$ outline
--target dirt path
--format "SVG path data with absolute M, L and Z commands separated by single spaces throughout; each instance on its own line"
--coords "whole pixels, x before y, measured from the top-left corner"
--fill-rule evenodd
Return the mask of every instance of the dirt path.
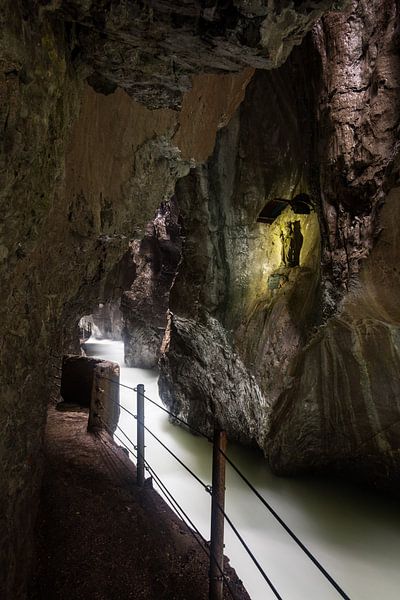
M 35 574 L 30 593 L 30 600 L 204 600 L 208 598 L 208 563 L 206 555 L 186 527 L 152 489 L 139 489 L 135 484 L 135 469 L 122 450 L 116 447 L 106 433 L 95 435 L 86 433 L 87 412 L 60 412 L 51 407 L 49 411 L 46 438 L 46 461 L 37 531 L 38 544 Z M 226 572 L 230 577 L 236 600 L 250 600 L 233 571 L 227 565 Z M 226 590 L 225 599 L 232 599 L 230 593 Z

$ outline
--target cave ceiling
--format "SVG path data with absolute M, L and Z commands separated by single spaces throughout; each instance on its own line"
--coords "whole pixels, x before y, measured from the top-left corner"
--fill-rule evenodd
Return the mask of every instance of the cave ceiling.
M 154 109 L 164 107 L 180 109 L 183 94 L 191 87 L 191 77 L 198 73 L 233 73 L 248 67 L 267 69 L 275 68 L 284 62 L 294 46 L 300 44 L 304 36 L 326 11 L 343 8 L 347 1 L 319 0 L 270 1 L 252 0 L 199 1 L 189 0 L 178 2 L 157 0 L 144 2 L 121 0 L 83 1 L 70 0 L 40 3 L 40 9 L 52 12 L 66 23 L 73 41 L 72 55 L 75 67 L 98 92 L 110 93 L 120 86 L 135 99 Z

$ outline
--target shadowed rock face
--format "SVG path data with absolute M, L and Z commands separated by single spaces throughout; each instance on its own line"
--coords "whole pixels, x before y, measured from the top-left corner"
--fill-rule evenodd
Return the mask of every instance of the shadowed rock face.
M 255 441 L 264 425 L 262 418 L 265 406 L 265 399 L 254 377 L 251 377 L 240 358 L 232 348 L 225 331 L 219 321 L 207 315 L 200 321 L 169 314 L 168 323 L 162 349 L 163 353 L 161 361 L 162 375 L 159 382 L 160 390 L 163 399 L 175 414 L 179 414 L 191 425 L 211 436 L 214 424 L 216 420 L 232 439 L 236 439 L 246 444 Z M 179 367 L 179 378 L 175 373 Z
M 393 303 L 399 292 L 398 263 L 398 234 L 395 227 L 398 199 L 398 148 L 400 63 L 397 8 L 394 2 L 356 3 L 350 17 L 331 15 L 323 19 L 314 32 L 317 47 L 321 57 L 323 86 L 318 110 L 320 127 L 329 133 L 322 144 L 325 159 L 321 163 L 320 189 L 325 236 L 322 259 L 322 308 L 324 316 L 335 313 L 300 352 L 291 383 L 281 396 L 274 412 L 270 440 L 267 445 L 271 463 L 277 471 L 285 473 L 328 466 L 382 487 L 399 490 L 399 387 L 400 381 L 399 310 Z
M 148 223 L 145 237 L 141 240 L 131 242 L 132 259 L 136 267 L 137 276 L 131 288 L 122 295 L 121 307 L 124 318 L 123 337 L 126 364 L 131 367 L 150 368 L 156 367 L 159 359 L 161 343 L 165 332 L 170 290 L 180 261 L 182 248 L 181 227 L 179 223 L 179 210 L 175 196 L 160 206 L 154 219 Z
M 273 68 L 283 63 L 294 46 L 300 43 L 304 35 L 325 11 L 334 8 L 342 8 L 345 2 L 332 0 L 287 2 L 276 0 L 267 3 L 256 0 L 221 1 L 187 0 L 183 2 L 160 0 L 150 2 L 96 1 L 85 2 L 70 0 L 66 2 L 46 4 L 46 9 L 62 15 L 76 33 L 76 43 L 74 47 L 74 64 L 88 76 L 89 83 L 99 92 L 110 93 L 120 86 L 136 99 L 153 108 L 181 106 L 182 94 L 191 87 L 191 76 L 199 72 L 230 73 L 242 70 L 246 67 Z
M 317 212 L 297 214 L 288 206 L 270 226 L 256 221 L 269 199 L 294 197 L 300 193 L 312 193 L 309 180 L 312 133 L 304 137 L 306 120 L 311 114 L 313 85 L 304 90 L 303 56 L 299 53 L 279 70 L 268 73 L 258 72 L 249 87 L 240 114 L 220 133 L 215 153 L 206 166 L 197 168 L 177 184 L 176 191 L 187 233 L 180 267 L 170 297 L 170 329 L 161 361 L 160 391 L 176 410 L 179 406 L 185 416 L 211 426 L 215 414 L 234 437 L 265 447 L 272 407 L 287 384 L 287 372 L 294 356 L 304 343 L 311 328 L 318 318 L 318 298 L 320 263 L 320 236 Z M 189 369 L 182 369 L 182 348 L 186 348 L 194 377 L 202 382 L 201 393 L 191 393 Z M 195 331 L 199 322 L 199 339 L 188 344 L 186 330 Z M 232 368 L 222 369 L 224 357 L 234 356 Z M 297 231 L 300 245 L 293 254 L 293 231 Z M 198 368 L 202 371 L 206 363 L 209 377 L 195 375 Z M 235 406 L 239 414 L 229 426 L 227 416 L 235 413 Z M 243 423 L 242 429 L 232 425 L 238 421 Z M 214 360 L 204 359 L 207 352 Z M 205 399 L 201 413 L 201 396 Z M 221 327 L 226 333 L 221 338 Z
M 161 363 L 160 388 L 168 403 L 194 422 L 209 428 L 215 414 L 235 437 L 247 430 L 249 444 L 255 439 L 279 474 L 311 470 L 334 469 L 385 488 L 398 489 L 400 408 L 399 311 L 392 300 L 399 294 L 397 234 L 394 229 L 398 180 L 399 75 L 397 10 L 395 2 L 354 3 L 345 15 L 326 14 L 303 44 L 280 69 L 266 73 L 258 72 L 249 86 L 239 115 L 219 136 L 216 150 L 206 167 L 198 169 L 178 184 L 177 193 L 188 231 L 182 263 L 171 296 L 171 322 Z M 233 353 L 241 363 L 240 380 L 251 383 L 254 376 L 260 391 L 257 397 L 248 391 L 251 400 L 242 429 L 236 428 L 232 410 L 242 416 L 241 387 L 227 366 L 223 383 L 218 362 Z M 310 214 L 298 215 L 288 206 L 271 225 L 255 222 L 268 200 L 295 198 L 298 193 L 309 195 L 313 208 Z M 188 370 L 181 375 L 183 347 L 192 358 L 193 388 Z M 197 372 L 205 363 L 210 376 L 202 380 L 201 394 L 196 387 Z M 300 252 L 293 250 L 295 227 L 301 233 Z M 222 357 L 209 363 L 204 358 L 206 348 Z M 198 339 L 187 342 L 187 329 L 194 339 L 198 322 Z M 220 325 L 227 333 L 224 343 L 220 343 Z

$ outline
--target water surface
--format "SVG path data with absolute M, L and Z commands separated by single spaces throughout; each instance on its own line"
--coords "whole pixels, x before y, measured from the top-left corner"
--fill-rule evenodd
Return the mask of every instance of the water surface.
M 279 478 L 271 474 L 261 453 L 232 444 L 228 448 L 229 456 L 342 587 L 352 600 L 400 600 L 400 513 L 397 501 L 337 480 L 305 478 Z M 281 595 L 284 600 L 333 600 L 340 597 L 301 550 L 267 511 L 231 468 L 227 464 L 226 510 Z M 194 479 L 146 433 L 146 459 L 194 522 L 205 538 L 209 540 L 210 508 L 210 497 Z M 206 440 L 192 435 L 169 422 L 167 415 L 151 404 L 145 403 L 145 424 L 206 483 L 211 484 L 211 446 Z M 121 383 L 134 387 L 140 383 L 144 383 L 146 395 L 161 403 L 158 395 L 157 372 L 125 367 L 122 342 L 90 341 L 87 354 L 115 361 L 121 365 Z M 269 600 L 275 597 L 226 523 L 225 551 L 253 600 Z M 136 442 L 136 422 L 122 410 L 119 426 Z M 136 398 L 134 392 L 121 387 L 121 404 L 136 414 Z

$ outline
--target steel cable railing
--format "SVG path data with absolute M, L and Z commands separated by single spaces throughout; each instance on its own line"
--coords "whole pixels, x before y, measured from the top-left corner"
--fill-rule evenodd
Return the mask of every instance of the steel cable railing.
M 156 481 L 167 502 L 171 503 L 178 515 L 186 525 L 189 531 L 205 553 L 208 558 L 215 561 L 215 557 L 212 556 L 211 551 L 207 549 L 207 542 L 197 527 L 162 481 L 155 471 L 149 464 L 147 460 L 145 460 L 146 469 Z M 99 418 L 102 423 L 110 435 L 115 437 L 123 446 L 130 453 L 137 459 L 137 455 L 126 444 L 117 434 L 113 433 L 104 421 L 100 418 Z M 217 562 L 217 567 L 230 593 L 233 600 L 235 600 L 235 595 L 230 585 L 229 580 Z M 126 433 L 118 426 L 119 430 L 129 442 L 136 451 L 136 446 Z M 199 536 L 203 543 L 202 544 L 198 538 Z
M 152 404 L 160 409 L 169 415 L 170 417 L 184 425 L 186 427 L 191 431 L 197 435 L 204 438 L 208 441 L 212 443 L 212 438 L 208 436 L 203 432 L 189 424 L 189 423 L 173 413 L 158 403 L 148 397 L 144 394 L 144 398 Z
M 302 542 L 267 501 L 263 497 L 248 479 L 222 449 L 219 449 L 224 458 L 257 498 L 284 529 L 293 540 L 314 564 L 344 600 L 350 600 L 350 598 L 307 547 Z M 265 580 L 277 598 L 281 598 L 274 586 L 243 539 L 240 534 L 224 511 L 225 518 L 249 555 Z M 211 438 L 199 430 L 193 427 L 187 422 L 144 394 L 145 399 L 168 415 L 173 419 L 181 423 L 190 430 L 211 442 Z M 199 482 L 205 490 L 211 492 L 211 488 L 202 482 L 192 470 L 188 467 L 143 423 L 144 429 L 168 452 Z M 136 392 L 137 388 L 129 387 L 104 376 L 99 377 Z M 118 402 L 119 406 L 137 420 L 137 416 L 124 407 Z M 222 507 L 218 508 L 222 511 Z
M 204 483 L 182 460 L 170 449 L 165 445 L 146 425 L 142 424 L 144 428 L 163 448 L 183 467 L 208 493 L 210 490 L 210 486 Z
M 267 583 L 277 599 L 282 600 L 281 596 L 279 594 L 269 578 L 242 537 L 233 523 L 221 506 L 217 505 L 220 510 L 236 535 L 264 579 Z M 145 430 L 182 466 L 201 486 L 204 490 L 211 494 L 212 492 L 211 486 L 206 484 L 169 448 L 143 423 L 141 423 Z M 125 432 L 118 425 L 118 430 L 122 433 L 136 451 L 137 451 L 137 447 Z M 126 446 L 119 436 L 114 433 L 114 435 L 126 448 Z M 100 421 L 106 426 L 108 431 L 110 431 L 101 418 Z M 137 421 L 137 415 L 130 413 L 134 417 Z M 144 462 L 149 466 L 147 461 Z
M 264 571 L 247 544 L 244 540 L 231 520 L 219 504 L 217 504 L 218 508 L 222 513 L 243 546 L 253 562 L 275 595 L 278 600 L 283 600 L 279 594 L 269 578 Z M 149 428 L 143 424 L 144 428 L 152 437 L 156 439 L 161 446 L 188 472 L 208 493 L 212 494 L 212 490 L 211 486 L 206 484 L 186 465 L 181 461 L 177 455 L 166 446 Z
M 208 558 L 215 562 L 222 578 L 228 589 L 233 600 L 235 600 L 235 595 L 232 589 L 228 578 L 217 562 L 211 551 L 206 549 L 207 542 L 193 522 L 184 510 L 179 504 L 151 466 L 145 460 L 146 467 L 149 472 L 157 482 L 159 487 L 163 490 L 166 498 L 171 502 L 181 519 L 185 522 L 185 518 L 190 525 L 189 530 L 193 529 L 198 535 L 194 537 Z M 200 541 L 197 536 L 201 537 L 202 543 Z
M 186 421 L 163 406 L 152 399 L 145 395 L 144 394 L 144 398 L 153 405 L 160 409 L 162 411 L 167 414 L 176 421 L 180 422 L 182 424 L 194 433 L 199 436 L 204 438 L 210 442 L 212 442 L 212 438 L 206 435 L 205 433 L 191 425 Z M 101 375 L 100 377 L 116 385 L 118 385 L 137 393 L 137 388 L 133 388 L 133 387 L 122 384 L 110 378 Z
M 342 589 L 311 552 L 301 541 L 266 500 L 263 497 L 233 462 L 229 458 L 221 449 L 221 452 L 229 464 L 246 484 L 249 488 L 291 537 L 320 571 L 342 597 L 346 600 L 350 600 L 350 598 Z

